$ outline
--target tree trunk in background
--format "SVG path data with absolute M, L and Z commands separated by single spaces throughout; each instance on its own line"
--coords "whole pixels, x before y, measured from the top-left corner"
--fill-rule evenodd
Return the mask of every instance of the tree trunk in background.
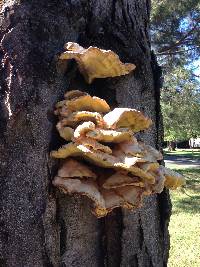
M 169 151 L 175 151 L 176 147 L 176 143 L 173 141 L 169 141 L 168 148 Z
M 90 201 L 83 197 L 64 195 L 52 187 L 51 181 L 57 170 L 57 162 L 49 158 L 49 151 L 60 146 L 61 142 L 55 129 L 56 118 L 51 114 L 55 103 L 62 98 L 66 90 L 75 89 L 82 89 L 94 95 L 105 98 L 112 106 L 137 108 L 152 118 L 154 123 L 151 129 L 140 137 L 146 142 L 160 149 L 162 132 L 159 99 L 160 79 L 161 71 L 151 53 L 148 34 L 150 5 L 149 0 L 59 0 L 30 0 L 3 0 L 1 4 L 1 53 L 0 122 L 0 258 L 0 266 L 17 267 L 65 266 L 69 267 L 118 266 L 128 267 L 167 266 L 169 243 L 168 226 L 170 211 L 170 202 L 166 191 L 161 194 L 147 197 L 143 207 L 133 212 L 125 210 L 117 209 L 103 219 L 96 219 L 89 210 Z M 91 85 L 86 85 L 78 71 L 75 63 L 71 63 L 68 72 L 57 72 L 55 56 L 67 41 L 74 41 L 85 47 L 92 45 L 107 49 L 111 49 L 118 53 L 123 62 L 135 63 L 137 67 L 135 72 L 123 77 L 97 80 Z

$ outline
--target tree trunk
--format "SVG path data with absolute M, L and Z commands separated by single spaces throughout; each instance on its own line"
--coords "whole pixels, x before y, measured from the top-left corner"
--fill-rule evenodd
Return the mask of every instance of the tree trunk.
M 173 141 L 169 141 L 168 148 L 169 151 L 175 151 L 176 149 L 176 143 Z
M 154 266 L 159 267 L 167 265 L 169 243 L 168 226 L 170 211 L 168 192 L 147 197 L 143 207 L 135 211 L 116 209 L 105 218 L 97 219 L 90 213 L 90 201 L 83 197 L 63 195 L 52 187 L 51 181 L 57 170 L 57 162 L 49 158 L 49 151 L 57 148 L 62 144 L 55 130 L 56 118 L 51 114 L 55 103 L 62 98 L 65 91 L 72 89 L 81 89 L 106 99 L 113 106 L 137 108 L 153 119 L 152 129 L 139 136 L 146 142 L 160 149 L 162 134 L 159 100 L 160 78 L 161 72 L 150 49 L 148 32 L 150 5 L 149 0 L 59 0 L 34 0 L 30 1 L 4 0 L 1 4 L 1 68 L 0 107 L 0 240 L 0 266 L 16 267 L 67 266 L 92 266 L 142 266 Z M 124 77 L 105 79 L 98 79 L 91 85 L 86 85 L 78 71 L 75 63 L 70 64 L 68 72 L 57 72 L 55 55 L 62 50 L 63 44 L 69 41 L 74 41 L 85 47 L 92 45 L 116 51 L 123 62 L 134 63 L 137 67 L 135 72 Z

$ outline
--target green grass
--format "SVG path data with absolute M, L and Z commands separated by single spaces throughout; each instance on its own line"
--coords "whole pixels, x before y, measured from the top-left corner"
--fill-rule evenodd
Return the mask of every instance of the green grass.
M 169 227 L 170 237 L 171 238 L 170 255 L 168 265 L 170 267 L 200 267 L 200 169 L 180 169 L 179 172 L 183 174 L 186 178 L 186 186 L 182 189 L 174 191 L 171 191 L 172 209 L 172 214 Z
M 164 154 L 167 155 L 175 155 L 184 157 L 199 158 L 200 158 L 200 149 L 177 149 L 174 151 L 169 151 L 166 149 L 164 149 Z
M 176 170 L 174 171 L 179 171 L 180 169 L 184 169 L 188 168 L 188 165 L 183 165 L 172 163 L 173 164 L 169 163 L 168 163 L 164 165 L 167 166 L 165 167 L 172 169 Z

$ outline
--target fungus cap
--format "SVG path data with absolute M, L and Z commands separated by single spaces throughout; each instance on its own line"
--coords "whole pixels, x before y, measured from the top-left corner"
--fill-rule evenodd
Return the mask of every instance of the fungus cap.
M 133 209 L 141 206 L 142 202 L 142 197 L 144 190 L 144 189 L 140 187 L 133 186 L 129 185 L 131 186 L 126 186 L 117 188 L 116 187 L 115 192 L 125 200 L 125 203 L 124 207 L 128 209 Z
M 106 101 L 98 97 L 93 97 L 89 95 L 84 95 L 70 100 L 66 100 L 65 104 L 68 110 L 73 111 L 85 111 L 100 112 L 105 113 L 110 111 L 110 108 Z
M 145 181 L 151 184 L 154 184 L 155 182 L 155 177 L 149 173 L 144 172 L 143 170 L 135 166 L 130 166 L 126 164 L 122 163 L 115 163 L 114 165 L 114 169 L 115 168 L 119 170 L 127 170 L 128 172 L 129 173 L 133 175 L 133 176 L 140 177 L 145 183 Z
M 111 143 L 118 143 L 126 141 L 128 141 L 132 140 L 132 135 L 133 135 L 132 131 L 126 128 L 119 129 L 113 130 L 102 129 L 98 128 L 100 129 L 95 129 L 88 132 L 87 132 L 86 136 L 102 142 Z
M 151 185 L 152 193 L 161 193 L 163 191 L 165 184 L 166 178 L 163 174 L 162 169 L 159 167 L 157 170 L 151 171 L 151 173 L 155 178 L 155 184 L 153 185 Z
M 155 172 L 158 170 L 160 165 L 158 164 L 160 163 L 154 162 L 146 162 L 144 163 L 139 163 L 139 167 L 146 172 L 152 171 Z
M 105 208 L 105 203 L 104 199 L 99 191 L 98 186 L 96 182 L 92 180 L 85 180 L 73 179 L 67 178 L 69 179 L 64 179 L 60 177 L 56 176 L 53 181 L 54 186 L 58 187 L 59 188 L 65 193 L 70 193 L 68 194 L 76 193 L 81 195 L 85 195 L 93 201 L 94 201 L 95 205 L 95 206 L 99 206 Z
M 57 102 L 55 105 L 56 108 L 61 108 L 65 105 L 66 101 L 67 100 L 64 100 Z
M 153 147 L 144 143 L 139 141 L 138 143 L 142 150 L 144 159 L 146 159 L 146 161 L 153 162 L 157 162 L 157 160 L 162 160 L 163 158 L 163 157 L 162 153 Z
M 95 78 L 99 78 L 114 77 L 128 74 L 135 69 L 135 65 L 127 63 L 123 64 L 120 60 L 117 54 L 110 50 L 105 50 L 90 46 L 88 49 L 85 49 L 76 43 L 70 42 L 65 45 L 66 51 L 60 55 L 60 59 L 63 60 L 75 59 L 78 65 L 79 70 L 82 74 L 87 82 L 90 84 Z
M 88 95 L 88 93 L 78 90 L 71 90 L 67 92 L 66 92 L 64 96 L 66 100 L 71 100 L 78 97 Z
M 74 134 L 74 130 L 70 127 L 66 127 L 62 126 L 61 122 L 58 122 L 56 126 L 57 129 L 61 137 L 67 141 L 71 141 L 72 137 L 73 139 Z
M 109 129 L 123 128 L 129 128 L 135 132 L 135 133 L 145 129 L 149 128 L 152 123 L 151 119 L 148 118 L 144 116 L 142 112 L 139 111 L 134 109 L 124 108 L 115 108 L 114 110 L 106 114 L 103 118 L 106 124 Z
M 108 146 L 106 146 L 98 142 L 97 141 L 90 138 L 85 138 L 83 137 L 75 141 L 80 144 L 81 144 L 86 147 L 90 148 L 95 152 L 93 153 L 100 151 L 101 151 L 108 154 L 112 154 L 112 151 L 110 147 Z
M 170 169 L 163 166 L 160 166 L 160 169 L 161 171 L 165 177 L 165 187 L 171 189 L 176 189 L 181 186 L 184 185 L 185 185 L 186 182 L 184 177 L 180 174 Z
M 91 170 L 87 165 L 80 162 L 74 159 L 66 159 L 63 163 L 61 167 L 59 168 L 58 172 L 58 176 L 64 178 L 68 178 L 77 177 L 81 178 L 85 177 L 97 179 L 97 175 L 93 172 Z
M 56 151 L 52 151 L 51 154 L 52 157 L 57 158 L 77 157 L 81 157 L 86 160 L 93 163 L 95 165 L 102 167 L 108 168 L 113 166 L 116 160 L 117 159 L 113 156 L 108 154 L 101 151 L 95 151 L 92 149 L 83 145 L 78 144 L 71 142 L 68 144 L 63 146 Z
M 133 137 L 131 141 L 128 141 L 122 142 L 116 145 L 113 150 L 113 154 L 116 155 L 120 155 L 124 154 L 130 156 L 134 156 L 139 157 L 143 156 L 142 148 L 140 147 L 138 142 L 137 141 L 135 137 Z
M 104 187 L 102 188 L 108 189 L 120 187 L 130 185 L 140 186 L 143 187 L 144 185 L 140 178 L 136 177 L 131 177 L 127 175 L 120 172 L 117 172 L 111 176 L 106 180 L 102 186 Z
M 102 188 L 101 193 L 104 199 L 105 203 L 105 208 L 100 207 L 100 206 L 95 208 L 93 211 L 93 212 L 98 218 L 103 217 L 107 215 L 107 213 L 111 212 L 113 209 L 124 205 L 125 202 L 123 198 L 117 194 L 112 190 L 107 190 L 103 189 Z
M 99 127 L 104 127 L 104 122 L 102 117 L 100 113 L 96 112 L 80 111 L 76 112 L 68 113 L 70 112 L 62 113 L 60 114 L 64 117 L 61 121 L 62 125 L 67 126 L 75 127 L 77 124 L 85 121 L 89 121 L 93 122 Z
M 84 122 L 78 126 L 75 130 L 74 135 L 74 139 L 78 139 L 82 137 L 85 137 L 86 133 L 91 130 L 94 130 L 95 128 L 95 124 L 93 122 L 89 121 L 88 122 Z
M 138 142 L 135 137 L 131 139 L 133 140 L 124 142 L 117 144 L 113 150 L 113 154 L 115 155 L 119 155 L 123 153 L 126 155 L 141 157 L 143 160 L 143 162 L 157 162 L 157 160 L 161 160 L 163 157 L 161 153 L 150 145 L 147 145 L 140 141 Z

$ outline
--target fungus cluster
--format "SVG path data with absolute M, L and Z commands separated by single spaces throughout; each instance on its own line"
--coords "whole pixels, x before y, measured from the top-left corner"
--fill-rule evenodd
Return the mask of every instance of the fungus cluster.
M 66 140 L 66 144 L 61 147 L 56 151 L 51 152 L 52 157 L 61 159 L 59 169 L 57 174 L 52 183 L 65 193 L 71 194 L 75 193 L 88 196 L 93 202 L 94 207 L 92 211 L 97 217 L 101 217 L 105 216 L 116 207 L 131 209 L 141 206 L 143 196 L 162 192 L 164 187 L 174 189 L 184 184 L 184 178 L 179 174 L 162 166 L 157 162 L 162 159 L 162 154 L 151 146 L 137 140 L 134 135 L 139 132 L 148 129 L 152 123 L 150 119 L 146 117 L 138 110 L 125 108 L 116 108 L 111 111 L 108 103 L 102 99 L 78 90 L 73 90 L 65 93 L 65 99 L 57 103 L 55 113 L 59 119 L 56 127 L 61 137 Z M 95 78 L 123 75 L 134 69 L 134 64 L 124 64 L 119 60 L 118 56 L 111 51 L 107 51 L 92 47 L 85 49 L 74 43 L 68 43 L 66 52 L 61 55 L 61 60 L 75 58 L 81 72 L 89 83 Z M 107 60 L 116 60 L 114 67 L 108 67 Z
M 61 137 L 68 142 L 56 151 L 51 152 L 51 157 L 62 159 L 57 175 L 52 183 L 64 192 L 69 194 L 76 193 L 88 196 L 94 203 L 94 208 L 93 213 L 98 217 L 104 216 L 116 207 L 120 207 L 131 209 L 141 206 L 143 196 L 155 193 L 160 193 L 164 187 L 175 189 L 183 184 L 184 180 L 182 176 L 160 165 L 157 161 L 162 159 L 162 154 L 152 147 L 142 142 L 137 140 L 134 134 L 140 131 L 147 129 L 151 124 L 151 120 L 143 115 L 140 111 L 124 108 L 115 108 L 112 112 L 106 101 L 97 97 L 93 97 L 86 93 L 76 90 L 65 93 L 65 100 L 57 103 L 55 113 L 59 118 L 57 125 L 57 129 Z

